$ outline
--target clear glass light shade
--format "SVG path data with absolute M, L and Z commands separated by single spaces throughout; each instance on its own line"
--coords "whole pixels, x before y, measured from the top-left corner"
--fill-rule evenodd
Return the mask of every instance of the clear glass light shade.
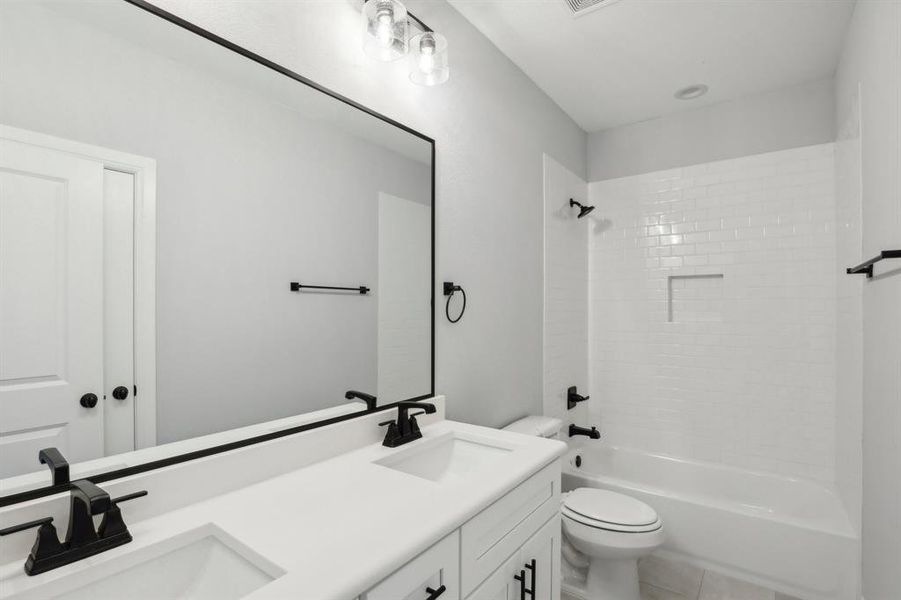
M 365 4 L 362 11 L 363 39 L 364 52 L 370 57 L 385 62 L 397 60 L 407 54 L 408 48 L 408 22 L 407 11 L 403 4 L 395 0 L 368 0 Z
M 448 46 L 446 38 L 438 33 L 428 32 L 415 36 L 410 42 L 410 80 L 417 84 L 428 86 L 438 85 L 447 81 L 449 77 L 448 52 Z

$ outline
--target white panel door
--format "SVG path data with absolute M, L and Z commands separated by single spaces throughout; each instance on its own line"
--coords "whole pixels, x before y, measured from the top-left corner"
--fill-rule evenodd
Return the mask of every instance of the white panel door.
M 430 388 L 431 364 L 431 296 L 429 283 L 431 270 L 431 206 L 379 192 L 378 227 L 378 283 L 376 294 L 378 305 L 378 371 L 377 394 L 381 403 L 388 403 L 427 393 Z
M 520 600 L 522 583 L 514 578 L 519 574 L 522 566 L 520 560 L 520 554 L 518 551 L 505 562 L 470 594 L 466 600 Z
M 55 445 L 72 462 L 103 456 L 103 402 L 91 408 L 82 407 L 79 399 L 90 392 L 102 398 L 103 188 L 104 176 L 102 163 L 33 145 L 0 139 L 0 477 L 42 469 L 37 459 L 38 449 Z
M 135 257 L 134 234 L 135 174 L 106 169 L 104 180 L 104 368 L 103 408 L 104 422 L 104 449 L 107 456 L 135 450 L 134 343 L 134 261 Z

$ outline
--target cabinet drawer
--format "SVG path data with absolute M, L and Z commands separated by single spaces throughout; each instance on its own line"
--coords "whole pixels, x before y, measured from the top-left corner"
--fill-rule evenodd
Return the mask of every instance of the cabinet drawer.
M 462 526 L 461 531 L 461 592 L 464 597 L 497 569 L 550 518 L 559 513 L 561 468 L 559 460 L 550 464 Z
M 425 600 L 431 597 L 440 600 L 460 600 L 459 581 L 459 533 L 455 531 L 396 571 L 360 597 L 360 600 Z M 426 588 L 432 589 L 434 593 L 430 594 Z M 444 585 L 444 591 L 440 592 L 440 587 Z

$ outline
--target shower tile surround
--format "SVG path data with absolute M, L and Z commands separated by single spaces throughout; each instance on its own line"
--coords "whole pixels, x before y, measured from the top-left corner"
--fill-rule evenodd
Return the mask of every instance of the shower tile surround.
M 834 144 L 823 144 L 604 181 L 589 183 L 589 203 L 597 206 L 589 235 L 590 307 L 589 362 L 592 418 L 610 444 L 831 482 L 835 471 L 836 270 Z

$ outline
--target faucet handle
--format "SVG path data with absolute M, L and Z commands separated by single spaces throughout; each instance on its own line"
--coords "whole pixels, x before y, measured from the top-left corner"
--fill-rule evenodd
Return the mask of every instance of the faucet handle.
M 112 504 L 117 504 L 135 499 L 149 495 L 146 490 L 136 492 L 118 497 L 111 500 Z
M 51 524 L 53 520 L 53 517 L 47 517 L 11 526 L 0 530 L 0 536 L 5 536 L 27 530 L 32 528 Z
M 112 499 L 110 508 L 105 513 L 97 531 L 99 539 L 107 539 L 113 537 L 120 536 L 132 538 L 123 519 L 118 504 L 148 495 L 148 491 L 144 490 Z
M 0 536 L 4 536 L 38 527 L 37 536 L 26 563 L 26 571 L 29 564 L 63 552 L 64 548 L 60 542 L 52 517 L 47 517 L 5 528 L 0 531 Z

